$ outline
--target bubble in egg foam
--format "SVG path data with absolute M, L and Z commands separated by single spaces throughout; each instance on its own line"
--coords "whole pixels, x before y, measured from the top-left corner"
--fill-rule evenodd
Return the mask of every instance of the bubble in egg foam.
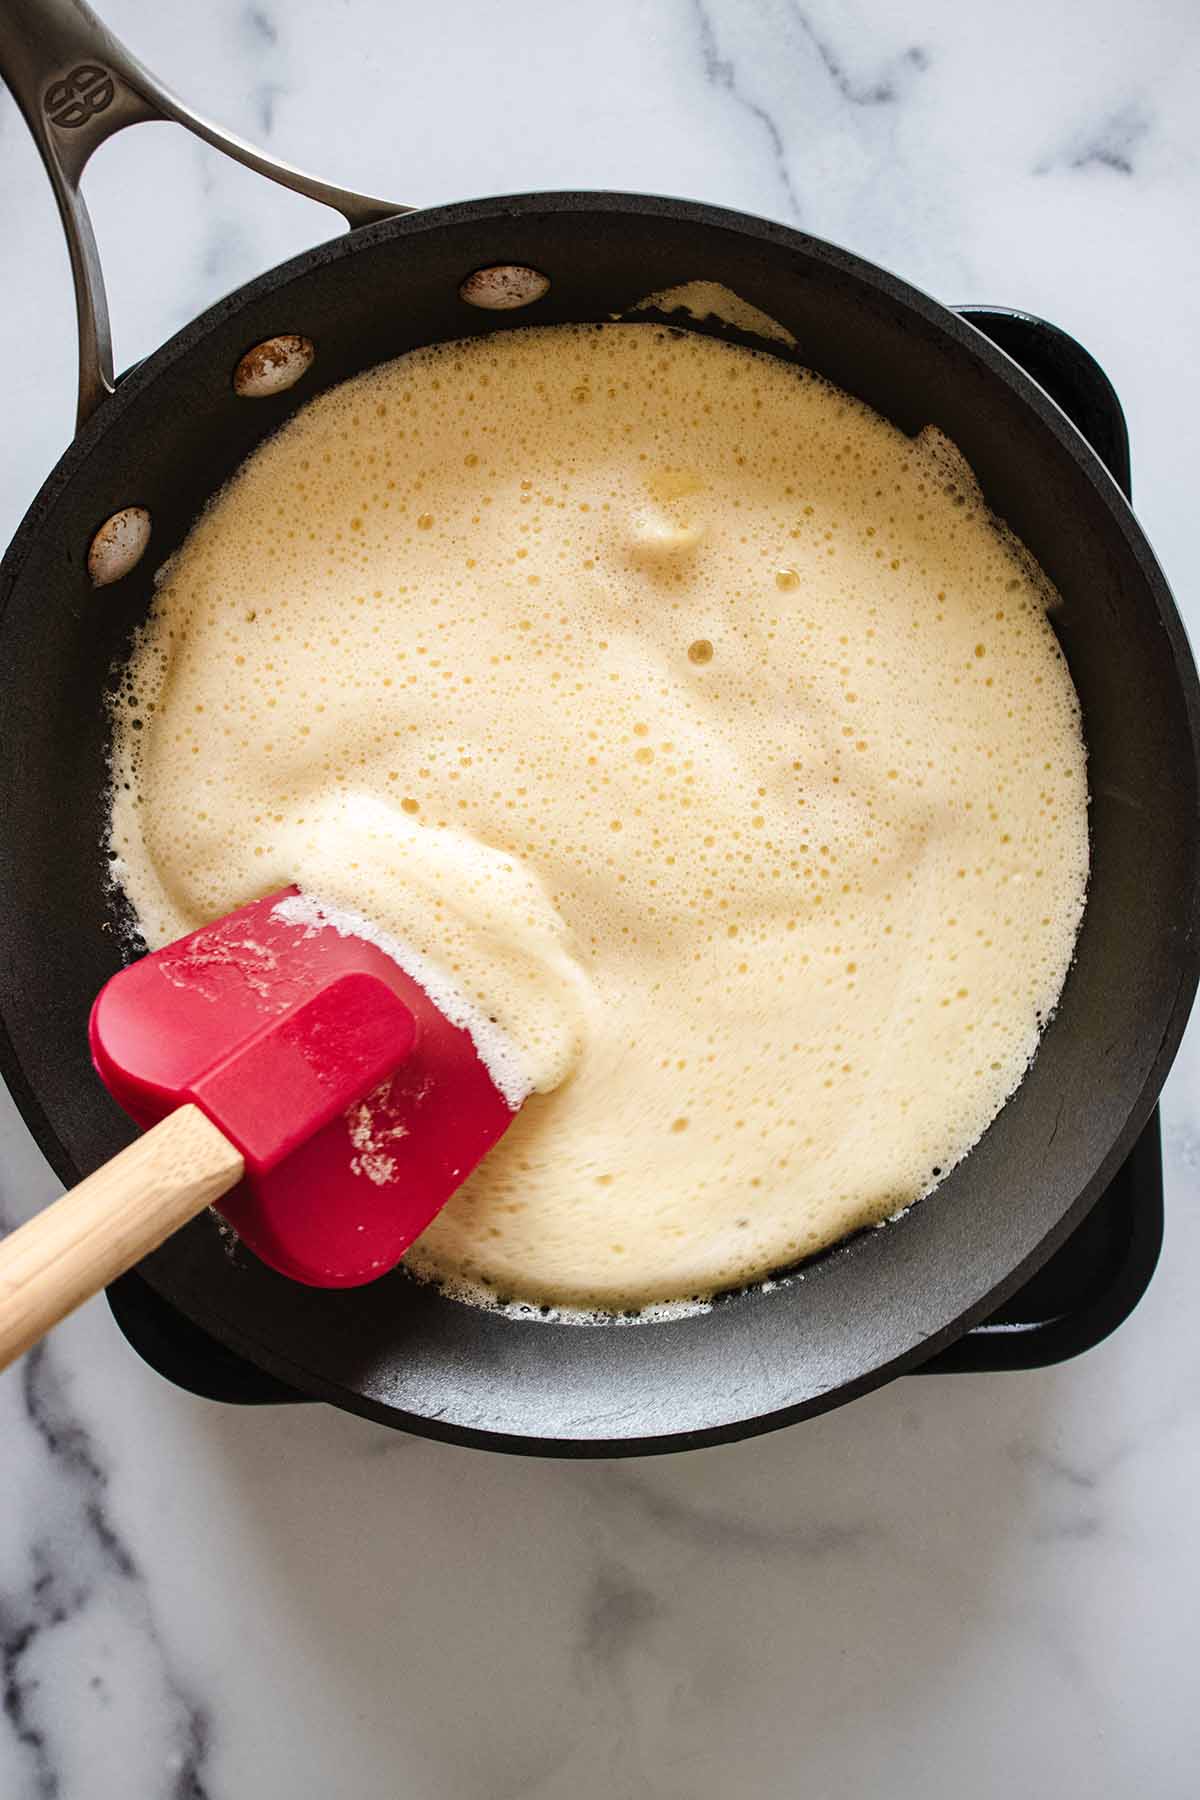
M 1086 769 L 1077 699 L 1047 616 L 1055 595 L 1026 552 L 990 514 L 962 457 L 933 430 L 912 439 L 790 361 L 649 323 L 517 330 L 416 352 L 320 395 L 263 445 L 201 517 L 163 578 L 113 706 L 113 867 L 152 948 L 289 881 L 424 956 L 511 1048 L 530 1092 L 510 1130 L 409 1253 L 411 1271 L 455 1291 L 588 1314 L 692 1303 L 795 1265 L 857 1229 L 889 1219 L 936 1186 L 978 1138 L 1025 1072 L 1069 966 L 1087 882 Z

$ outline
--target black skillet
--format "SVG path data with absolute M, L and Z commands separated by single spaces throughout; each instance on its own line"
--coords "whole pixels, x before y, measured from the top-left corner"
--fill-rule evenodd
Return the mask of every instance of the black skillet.
M 770 222 L 688 202 L 615 194 L 540 194 L 407 213 L 309 181 L 196 120 L 127 55 L 78 0 L 6 0 L 0 64 L 43 150 L 69 234 L 81 322 L 81 430 L 29 511 L 0 570 L 0 789 L 5 796 L 0 873 L 0 1063 L 29 1125 L 60 1177 L 72 1182 L 121 1147 L 130 1130 L 89 1070 L 85 1026 L 90 999 L 119 962 L 103 856 L 106 681 L 150 599 L 153 573 L 208 497 L 260 441 L 317 391 L 413 346 L 533 322 L 604 320 L 650 292 L 697 277 L 723 283 L 796 334 L 799 357 L 911 432 L 933 421 L 967 454 L 991 506 L 1029 546 L 1063 596 L 1054 620 L 1080 695 L 1090 753 L 1092 883 L 1076 960 L 1028 1077 L 975 1149 L 934 1194 L 894 1225 L 859 1236 L 772 1289 L 741 1292 L 682 1322 L 575 1327 L 472 1310 L 397 1275 L 351 1294 L 306 1290 L 227 1250 L 212 1223 L 198 1220 L 141 1267 L 154 1289 L 216 1338 L 300 1391 L 424 1434 L 515 1451 L 599 1455 L 674 1449 L 734 1439 L 830 1408 L 919 1363 L 996 1307 L 1064 1240 L 1118 1169 L 1149 1114 L 1183 1031 L 1198 976 L 1198 685 L 1184 634 L 1162 574 L 1124 498 L 1083 439 L 1035 383 L 966 322 L 890 275 L 841 250 Z M 75 184 L 91 149 L 126 123 L 173 117 L 268 175 L 341 209 L 356 229 L 273 270 L 210 309 L 113 387 L 96 259 Z M 317 357 L 300 384 L 273 399 L 238 398 L 230 376 L 246 349 L 283 332 L 310 337 Z M 102 520 L 134 503 L 153 517 L 151 551 L 126 579 L 99 591 L 88 582 L 87 549 Z M 466 275 L 492 265 L 527 265 L 549 277 L 549 291 L 522 311 L 482 312 L 459 297 Z M 777 1080 L 769 1041 L 763 1042 L 763 1081 Z

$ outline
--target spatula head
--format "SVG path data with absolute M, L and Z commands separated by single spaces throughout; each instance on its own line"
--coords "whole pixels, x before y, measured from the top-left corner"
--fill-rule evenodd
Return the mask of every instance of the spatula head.
M 515 1114 L 493 1083 L 467 1031 L 453 1025 L 389 956 L 361 938 L 285 919 L 275 910 L 295 889 L 262 899 L 132 964 L 111 979 L 93 1005 L 89 1030 L 93 1062 L 109 1090 L 129 1115 L 146 1128 L 185 1102 L 195 1102 L 243 1152 L 246 1178 L 219 1206 L 242 1239 L 269 1265 L 301 1282 L 330 1287 L 361 1285 L 390 1269 L 510 1124 Z

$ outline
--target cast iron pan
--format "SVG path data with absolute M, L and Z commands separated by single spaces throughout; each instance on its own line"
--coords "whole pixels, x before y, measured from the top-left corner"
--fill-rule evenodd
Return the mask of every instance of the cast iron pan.
M 103 857 L 106 683 L 151 597 L 152 571 L 179 542 L 201 505 L 260 441 L 317 391 L 414 346 L 517 325 L 605 319 L 652 291 L 695 277 L 722 282 L 795 333 L 799 357 L 912 433 L 933 421 L 966 453 L 992 507 L 1028 545 L 1063 595 L 1055 623 L 1080 695 L 1090 753 L 1092 883 L 1075 963 L 1029 1076 L 972 1153 L 934 1193 L 899 1222 L 846 1243 L 771 1291 L 749 1290 L 679 1323 L 572 1327 L 472 1310 L 398 1274 L 354 1293 L 317 1292 L 288 1283 L 243 1254 L 231 1259 L 209 1220 L 194 1223 L 141 1267 L 152 1286 L 204 1329 L 294 1388 L 426 1435 L 517 1451 L 593 1455 L 665 1450 L 729 1440 L 828 1409 L 919 1363 L 1002 1302 L 1070 1232 L 1122 1163 L 1152 1107 L 1181 1035 L 1198 976 L 1197 676 L 1164 578 L 1122 495 L 1084 441 L 1037 385 L 968 324 L 899 280 L 843 251 L 766 221 L 687 202 L 614 194 L 547 194 L 482 201 L 400 216 L 276 168 L 235 143 L 233 154 L 370 222 L 273 270 L 212 308 L 107 392 L 103 329 L 84 335 L 81 431 L 32 506 L 0 570 L 0 778 L 6 802 L 0 870 L 0 1063 L 33 1132 L 63 1181 L 73 1181 L 124 1145 L 131 1132 L 90 1071 L 84 1026 L 91 997 L 119 963 Z M 83 230 L 74 184 L 89 149 L 112 129 L 150 115 L 192 121 L 74 0 L 20 1 L 0 56 L 52 170 L 68 226 Z M 287 331 L 315 341 L 315 367 L 290 393 L 253 403 L 235 397 L 230 373 L 249 345 Z M 136 502 L 153 514 L 152 551 L 125 581 L 97 592 L 84 569 L 91 534 L 113 510 Z M 514 262 L 549 275 L 549 293 L 526 311 L 484 314 L 458 297 L 469 271 Z M 97 292 L 85 242 L 75 243 L 76 284 L 85 327 Z M 762 1080 L 777 1081 L 769 1038 L 762 1047 Z

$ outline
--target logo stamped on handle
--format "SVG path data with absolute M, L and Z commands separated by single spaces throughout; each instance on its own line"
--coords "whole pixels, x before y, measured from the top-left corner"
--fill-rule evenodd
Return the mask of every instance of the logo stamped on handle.
M 64 78 L 52 84 L 46 91 L 43 102 L 44 111 L 54 125 L 72 130 L 84 125 L 88 120 L 108 107 L 114 98 L 115 88 L 113 77 L 104 67 L 91 63 L 84 63 L 77 66 Z

